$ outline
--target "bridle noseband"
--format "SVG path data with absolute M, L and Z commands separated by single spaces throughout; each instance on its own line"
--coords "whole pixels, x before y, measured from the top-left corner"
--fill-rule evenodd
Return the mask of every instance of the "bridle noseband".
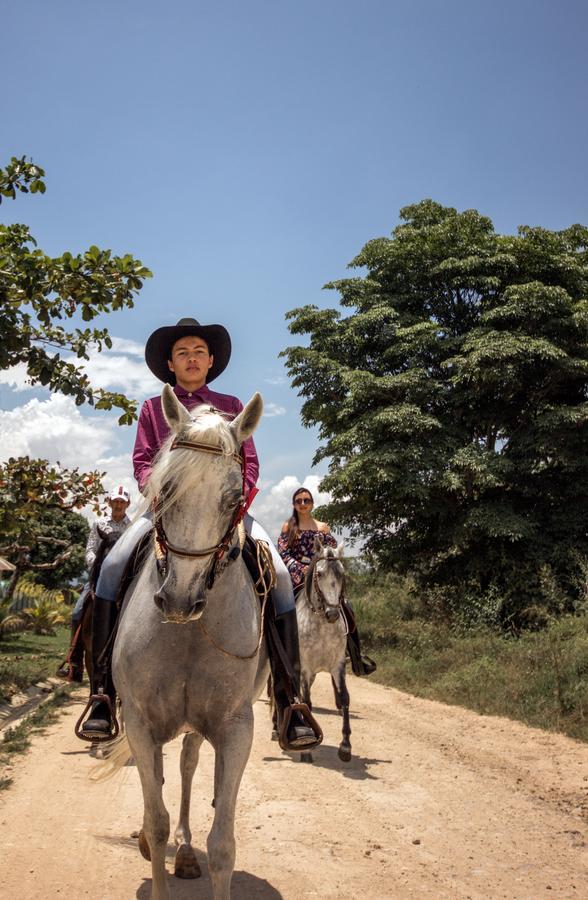
M 310 579 L 310 589 L 307 589 L 306 594 L 309 606 L 312 612 L 316 615 L 322 615 L 326 614 L 327 607 L 336 608 L 332 604 L 328 604 L 319 583 L 317 564 L 319 562 L 324 562 L 329 563 L 340 562 L 339 557 L 317 557 L 312 563 L 312 574 Z M 340 609 L 345 596 L 345 573 L 343 573 L 338 600 L 338 605 Z M 315 606 L 312 599 L 312 593 L 313 589 L 315 593 L 319 604 Z
M 167 571 L 167 561 L 169 553 L 182 558 L 199 559 L 212 556 L 211 566 L 207 581 L 207 587 L 212 587 L 222 559 L 228 551 L 233 539 L 236 529 L 246 513 L 249 504 L 245 498 L 245 460 L 242 453 L 230 453 L 231 458 L 239 464 L 242 470 L 243 486 L 242 495 L 233 515 L 229 526 L 225 534 L 217 545 L 201 549 L 191 549 L 179 547 L 170 542 L 165 532 L 157 498 L 154 505 L 155 509 L 154 523 L 157 543 L 159 551 L 158 558 L 159 568 L 164 576 Z M 188 440 L 176 438 L 171 445 L 170 450 L 181 449 L 187 449 L 219 456 L 228 456 L 221 447 Z

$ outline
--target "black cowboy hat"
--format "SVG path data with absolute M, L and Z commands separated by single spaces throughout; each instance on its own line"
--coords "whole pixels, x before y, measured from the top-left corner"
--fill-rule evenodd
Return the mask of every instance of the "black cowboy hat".
M 201 325 L 195 318 L 181 318 L 175 326 L 167 326 L 161 327 L 154 331 L 148 339 L 145 350 L 146 363 L 154 375 L 161 381 L 175 385 L 175 374 L 168 369 L 167 360 L 171 358 L 171 350 L 175 342 L 184 337 L 193 335 L 201 338 L 205 341 L 214 360 L 206 378 L 207 384 L 220 375 L 228 364 L 231 354 L 231 341 L 228 331 L 221 325 L 216 324 L 205 326 Z

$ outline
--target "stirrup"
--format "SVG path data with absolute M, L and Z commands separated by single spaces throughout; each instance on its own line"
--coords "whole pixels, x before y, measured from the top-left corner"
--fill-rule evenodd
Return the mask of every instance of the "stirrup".
M 118 720 L 116 716 L 115 705 L 112 701 L 109 695 L 103 692 L 91 695 L 76 724 L 74 730 L 76 737 L 82 740 L 92 742 L 103 742 L 110 741 L 117 737 L 120 730 Z M 98 733 L 92 734 L 87 734 L 82 731 L 82 725 L 86 714 L 96 702 L 104 702 L 108 706 L 111 718 L 111 730 L 109 734 L 102 735 Z
M 299 702 L 295 702 L 286 706 L 283 711 L 282 720 L 280 724 L 278 740 L 280 748 L 285 751 L 294 752 L 298 752 L 312 749 L 320 745 L 323 739 L 323 733 L 321 727 L 313 716 L 307 704 Z M 306 741 L 300 745 L 292 744 L 288 739 L 288 732 L 290 725 L 293 712 L 298 712 L 304 723 L 314 732 L 314 739 Z

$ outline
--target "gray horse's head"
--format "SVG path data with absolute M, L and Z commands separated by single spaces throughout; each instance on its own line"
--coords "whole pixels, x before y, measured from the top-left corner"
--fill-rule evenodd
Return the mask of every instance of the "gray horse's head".
M 322 539 L 317 535 L 314 542 L 312 565 L 308 569 L 306 593 L 308 598 L 312 597 L 312 605 L 317 604 L 316 611 L 322 613 L 328 622 L 332 624 L 338 621 L 341 613 L 341 603 L 344 596 L 345 582 L 345 571 L 341 559 L 344 554 L 344 545 L 340 544 L 335 548 L 324 545 Z
M 263 400 L 257 392 L 233 421 L 227 422 L 223 415 L 209 406 L 201 406 L 188 413 L 167 384 L 162 391 L 162 408 L 172 433 L 157 456 L 148 485 L 147 499 L 155 505 L 170 548 L 164 580 L 153 599 L 167 621 L 182 623 L 199 618 L 206 606 L 207 576 L 214 561 L 214 552 L 201 552 L 217 547 L 227 533 L 242 497 L 243 477 L 241 466 L 236 456 L 243 442 L 250 437 L 259 423 L 263 410 Z M 171 448 L 174 441 L 196 445 Z

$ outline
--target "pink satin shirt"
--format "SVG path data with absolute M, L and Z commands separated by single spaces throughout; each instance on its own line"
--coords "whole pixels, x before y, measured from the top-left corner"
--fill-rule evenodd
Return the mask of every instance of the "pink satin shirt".
M 157 396 L 145 401 L 141 409 L 133 455 L 134 475 L 142 492 L 150 473 L 153 460 L 163 443 L 171 432 L 165 419 L 162 408 L 161 397 Z M 211 391 L 207 384 L 192 393 L 177 385 L 173 388 L 175 395 L 190 412 L 195 406 L 203 404 L 211 405 L 223 412 L 235 416 L 244 408 L 239 398 Z M 245 459 L 245 484 L 248 492 L 255 487 L 259 474 L 259 463 L 253 439 L 249 438 L 244 442 L 242 449 Z

